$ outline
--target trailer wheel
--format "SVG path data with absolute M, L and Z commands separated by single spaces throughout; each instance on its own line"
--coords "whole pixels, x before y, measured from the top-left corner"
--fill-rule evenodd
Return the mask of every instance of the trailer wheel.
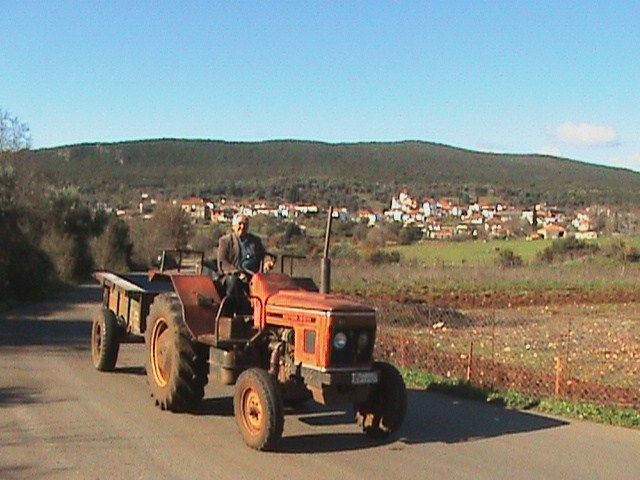
M 403 379 L 396 367 L 384 362 L 375 362 L 374 366 L 380 373 L 380 381 L 371 392 L 368 401 L 355 405 L 357 421 L 367 435 L 376 438 L 384 438 L 397 431 L 402 424 L 406 413 L 407 403 L 406 387 Z
M 116 317 L 113 312 L 106 308 L 102 308 L 95 315 L 93 319 L 91 340 L 92 352 L 92 358 L 95 368 L 100 371 L 112 371 L 115 367 L 119 351 L 119 329 Z
M 146 352 L 146 371 L 151 394 L 155 399 L 156 404 L 163 410 L 178 412 L 190 410 L 204 395 L 204 388 L 208 381 L 208 348 L 194 341 L 183 320 L 181 304 L 176 294 L 161 294 L 155 298 L 149 312 L 145 334 Z
M 267 450 L 272 449 L 282 436 L 284 424 L 284 408 L 280 389 L 275 379 L 264 370 L 257 368 L 250 368 L 242 373 L 237 380 L 234 395 L 234 413 L 239 430 L 246 444 L 251 447 L 258 450 Z

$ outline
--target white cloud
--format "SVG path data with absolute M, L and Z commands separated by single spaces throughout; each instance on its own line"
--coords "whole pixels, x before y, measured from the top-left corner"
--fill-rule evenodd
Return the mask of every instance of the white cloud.
M 558 139 L 568 144 L 586 146 L 613 145 L 617 144 L 618 140 L 618 136 L 616 130 L 611 127 L 584 123 L 577 124 L 568 122 L 559 126 L 556 131 Z

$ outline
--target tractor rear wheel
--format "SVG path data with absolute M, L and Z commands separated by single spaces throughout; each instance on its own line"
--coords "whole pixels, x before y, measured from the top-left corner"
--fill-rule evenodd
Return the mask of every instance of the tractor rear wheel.
M 264 370 L 259 368 L 250 368 L 242 373 L 237 380 L 234 395 L 234 413 L 239 430 L 246 444 L 257 450 L 267 450 L 272 449 L 282 436 L 284 424 L 284 408 L 281 393 L 277 381 Z
M 93 319 L 91 341 L 93 363 L 95 368 L 100 371 L 110 371 L 114 370 L 116 364 L 119 351 L 119 329 L 117 320 L 113 312 L 108 309 L 103 307 L 95 315 Z
M 178 412 L 190 410 L 204 395 L 204 388 L 208 381 L 208 347 L 194 341 L 183 319 L 180 299 L 174 294 L 160 294 L 154 300 L 147 318 L 147 327 L 145 332 L 146 354 L 146 371 L 151 394 L 155 399 L 156 404 L 163 410 Z
M 355 405 L 357 421 L 367 435 L 376 438 L 386 437 L 398 430 L 402 424 L 406 413 L 407 403 L 406 387 L 402 376 L 394 366 L 384 362 L 375 362 L 374 367 L 380 374 L 379 383 L 372 389 L 368 401 Z

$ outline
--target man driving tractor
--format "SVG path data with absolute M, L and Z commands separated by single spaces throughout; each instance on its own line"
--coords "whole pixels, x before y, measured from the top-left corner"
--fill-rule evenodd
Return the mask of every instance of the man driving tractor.
M 253 274 L 263 271 L 269 271 L 273 266 L 273 259 L 266 251 L 259 236 L 249 233 L 249 218 L 243 214 L 235 214 L 232 220 L 232 232 L 223 236 L 219 240 L 217 261 L 219 274 L 222 275 L 221 281 L 227 296 L 248 295 L 248 286 Z

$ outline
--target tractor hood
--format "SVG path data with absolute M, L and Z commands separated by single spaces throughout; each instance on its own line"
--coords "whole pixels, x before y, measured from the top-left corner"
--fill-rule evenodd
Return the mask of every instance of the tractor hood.
M 304 310 L 331 312 L 351 312 L 374 313 L 373 309 L 362 304 L 330 295 L 300 290 L 281 290 L 268 298 L 267 303 L 267 307 L 286 307 Z

